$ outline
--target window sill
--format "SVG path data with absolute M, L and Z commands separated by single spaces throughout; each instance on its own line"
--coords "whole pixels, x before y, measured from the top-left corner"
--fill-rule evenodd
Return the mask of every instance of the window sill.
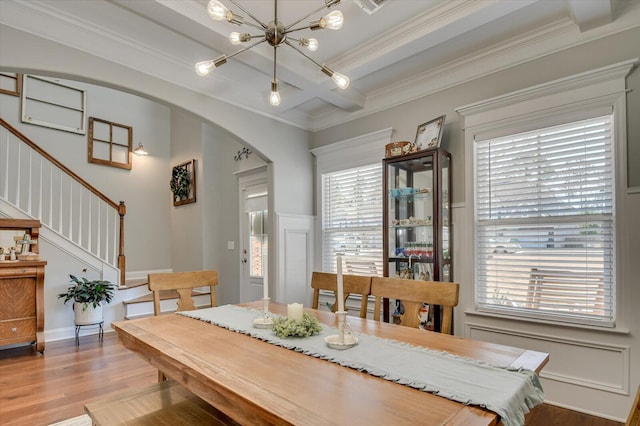
M 497 313 L 472 310 L 467 310 L 463 312 L 466 316 L 477 317 L 482 317 L 500 319 L 512 321 L 521 322 L 551 326 L 558 328 L 577 329 L 603 333 L 621 335 L 629 335 L 631 331 L 627 328 L 617 327 L 602 327 L 565 322 L 561 322 L 539 319 L 514 316 L 510 315 L 505 315 Z

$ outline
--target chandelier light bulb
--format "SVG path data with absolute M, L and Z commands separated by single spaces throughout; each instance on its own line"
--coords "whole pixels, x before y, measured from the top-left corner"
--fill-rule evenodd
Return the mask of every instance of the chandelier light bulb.
M 281 98 L 279 92 L 278 85 L 278 81 L 276 80 L 275 79 L 272 83 L 271 93 L 269 99 L 271 105 L 274 106 L 279 106 L 281 102 Z
M 213 70 L 223 64 L 227 62 L 227 58 L 226 55 L 223 55 L 213 60 L 202 61 L 195 64 L 195 70 L 198 75 L 202 77 L 206 76 Z
M 230 10 L 224 6 L 220 1 L 212 0 L 208 2 L 207 11 L 210 17 L 215 20 L 223 20 L 227 19 L 227 15 Z
M 241 43 L 240 36 L 241 38 L 241 34 L 238 32 L 233 32 L 229 34 L 229 39 L 232 45 L 237 45 Z
M 319 43 L 318 45 L 318 40 L 314 38 L 309 38 L 311 39 L 308 39 L 307 49 L 311 51 L 315 51 L 318 49 Z
M 350 79 L 346 76 L 335 71 L 331 77 L 332 79 L 340 89 L 345 89 L 348 87 L 350 83 Z
M 337 30 L 343 27 L 344 19 L 342 12 L 337 10 L 328 14 L 323 18 L 325 22 L 324 23 L 324 27 L 328 29 Z
M 247 33 L 232 32 L 229 37 L 230 42 L 234 45 L 238 45 L 244 42 L 251 40 L 251 35 Z
M 195 70 L 198 75 L 202 77 L 207 76 L 214 68 L 215 70 L 215 65 L 213 60 L 208 60 L 206 61 L 198 62 L 195 66 Z

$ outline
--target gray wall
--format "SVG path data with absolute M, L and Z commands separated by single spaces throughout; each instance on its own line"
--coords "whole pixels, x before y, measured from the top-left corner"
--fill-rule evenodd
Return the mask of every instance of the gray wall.
M 453 202 L 464 202 L 464 133 L 462 117 L 455 112 L 455 108 L 531 86 L 630 59 L 640 57 L 640 27 L 628 31 L 522 64 L 458 86 L 337 126 L 314 133 L 311 142 L 313 148 L 365 134 L 375 130 L 391 127 L 395 130 L 392 139 L 396 141 L 414 141 L 418 125 L 446 113 L 445 127 L 442 146 L 451 152 L 453 160 Z M 627 85 L 631 91 L 628 95 L 628 106 L 629 110 L 628 131 L 629 180 L 630 186 L 640 187 L 640 122 L 637 118 L 640 110 L 640 74 L 636 69 L 628 78 Z M 379 157 L 385 156 L 382 151 Z
M 640 57 L 640 27 L 591 42 L 510 68 L 363 118 L 315 133 L 311 144 L 316 147 L 347 139 L 387 127 L 394 128 L 393 141 L 414 140 L 417 125 L 443 114 L 447 114 L 443 145 L 453 156 L 454 277 L 461 285 L 460 303 L 455 311 L 455 334 L 550 353 L 550 362 L 541 372 L 548 402 L 615 419 L 625 419 L 640 381 L 640 338 L 638 334 L 640 323 L 640 263 L 640 224 L 636 218 L 640 209 L 640 193 L 625 190 L 617 192 L 618 248 L 616 253 L 617 275 L 617 330 L 613 332 L 596 328 L 563 326 L 491 317 L 474 314 L 473 287 L 473 252 L 466 248 L 472 239 L 472 219 L 468 212 L 473 200 L 465 198 L 465 155 L 472 155 L 465 148 L 463 118 L 455 112 L 455 108 L 539 84 Z M 640 187 L 640 71 L 637 66 L 627 78 L 627 131 L 628 179 L 630 187 Z M 618 153 L 618 159 L 624 158 L 624 153 Z

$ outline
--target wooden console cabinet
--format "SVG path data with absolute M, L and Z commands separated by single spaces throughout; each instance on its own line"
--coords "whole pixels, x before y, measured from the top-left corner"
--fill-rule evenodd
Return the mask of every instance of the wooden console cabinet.
M 15 262 L 0 262 L 0 346 L 25 342 L 35 342 L 35 349 L 39 352 L 43 352 L 45 344 L 44 339 L 44 272 L 47 261 L 35 260 L 22 260 Z M 39 222 L 30 220 L 25 221 L 8 219 L 1 219 L 0 224 L 0 230 L 23 230 L 31 235 L 38 235 Z M 37 254 L 37 247 L 35 243 L 32 252 Z

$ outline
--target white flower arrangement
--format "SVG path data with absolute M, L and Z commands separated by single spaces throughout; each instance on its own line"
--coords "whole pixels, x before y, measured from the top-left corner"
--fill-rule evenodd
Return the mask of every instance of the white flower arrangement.
M 304 312 L 302 321 L 297 321 L 284 317 L 278 317 L 273 319 L 273 330 L 276 335 L 281 338 L 294 337 L 309 337 L 319 333 L 322 329 L 317 319 L 313 316 Z

